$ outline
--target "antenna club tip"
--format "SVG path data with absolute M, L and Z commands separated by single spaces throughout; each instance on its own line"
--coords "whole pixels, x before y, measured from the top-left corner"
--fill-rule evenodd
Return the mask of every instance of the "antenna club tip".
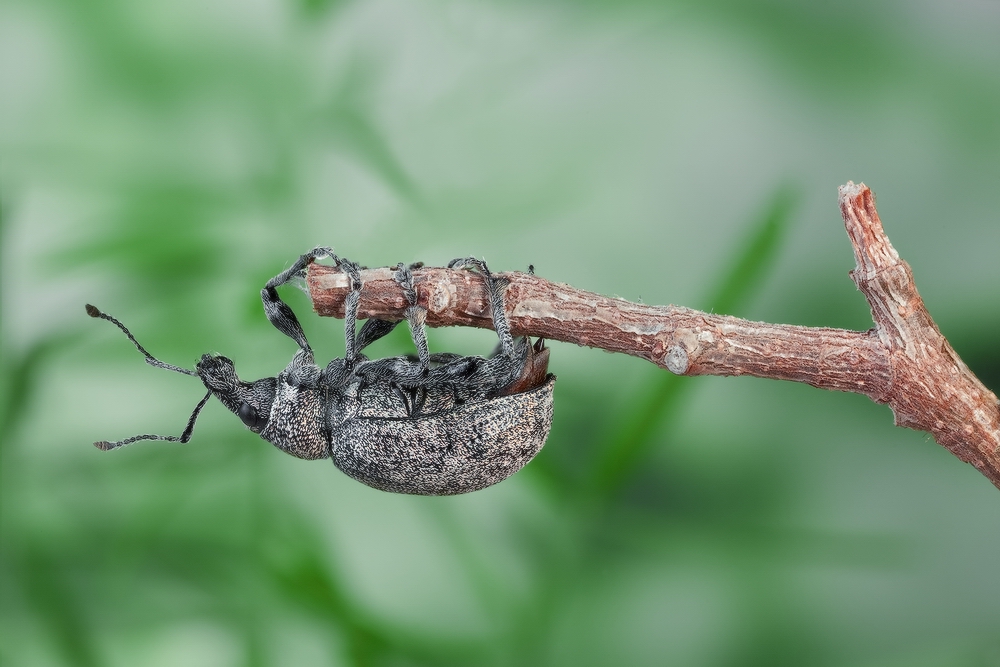
M 99 442 L 94 442 L 94 446 L 103 451 L 110 451 L 113 447 L 112 443 L 105 441 L 97 441 Z
M 90 304 L 86 304 L 85 306 L 87 314 L 91 317 L 98 318 L 102 315 L 101 311 L 94 306 Z

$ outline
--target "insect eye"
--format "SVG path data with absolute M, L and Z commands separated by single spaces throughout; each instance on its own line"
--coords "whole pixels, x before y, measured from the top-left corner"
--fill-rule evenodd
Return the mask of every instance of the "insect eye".
M 238 411 L 238 415 L 245 425 L 258 433 L 267 424 L 267 418 L 259 415 L 256 409 L 244 401 L 241 404 Z

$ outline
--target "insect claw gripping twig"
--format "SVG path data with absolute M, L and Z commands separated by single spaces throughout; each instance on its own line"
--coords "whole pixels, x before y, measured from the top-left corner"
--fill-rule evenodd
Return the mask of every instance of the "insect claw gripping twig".
M 456 259 L 449 262 L 448 268 L 464 268 L 473 267 L 482 275 L 485 280 L 490 309 L 495 330 L 499 338 L 504 356 L 510 358 L 514 357 L 514 350 L 513 341 L 505 311 L 503 293 L 509 281 L 494 277 L 484 261 L 473 257 Z
M 418 359 L 421 367 L 426 374 L 430 365 L 430 355 L 425 330 L 426 310 L 417 304 L 417 295 L 414 284 L 412 272 L 412 267 L 404 267 L 403 263 L 399 263 L 393 275 L 395 281 L 402 287 L 405 297 L 410 305 L 405 312 L 412 339 L 418 352 Z

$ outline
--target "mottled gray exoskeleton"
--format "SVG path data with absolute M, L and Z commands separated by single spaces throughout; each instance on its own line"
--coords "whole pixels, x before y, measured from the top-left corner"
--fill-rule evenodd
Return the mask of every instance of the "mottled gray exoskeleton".
M 421 495 L 447 495 L 474 491 L 499 482 L 523 467 L 542 448 L 552 424 L 554 376 L 547 373 L 548 350 L 540 339 L 533 345 L 525 338 L 513 339 L 504 309 L 505 281 L 492 275 L 485 263 L 472 257 L 451 261 L 449 268 L 473 268 L 483 276 L 499 347 L 491 357 L 429 354 L 424 328 L 426 310 L 418 305 L 411 267 L 397 266 L 394 275 L 411 305 L 404 311 L 418 355 L 369 360 L 360 350 L 388 333 L 399 323 L 371 318 L 356 333 L 356 321 L 361 288 L 360 267 L 325 248 L 317 248 L 299 258 L 292 267 L 268 281 L 260 294 L 268 320 L 300 346 L 289 365 L 278 376 L 250 382 L 241 381 L 230 358 L 204 354 L 193 371 L 162 362 L 148 353 L 119 321 L 88 304 L 87 313 L 118 325 L 152 366 L 199 377 L 209 391 L 194 410 L 181 436 L 138 435 L 116 442 L 96 442 L 104 451 L 142 440 L 189 441 L 199 412 L 213 394 L 252 431 L 285 452 L 304 459 L 331 458 L 338 468 L 353 478 L 380 490 Z M 279 298 L 276 288 L 303 275 L 311 261 L 329 256 L 349 276 L 350 290 L 345 303 L 346 354 L 320 369 L 301 326 L 291 309 Z

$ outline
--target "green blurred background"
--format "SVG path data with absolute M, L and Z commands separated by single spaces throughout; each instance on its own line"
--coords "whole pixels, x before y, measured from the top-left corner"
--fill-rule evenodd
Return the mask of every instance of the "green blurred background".
M 1000 389 L 1000 11 L 992 0 L 811 3 L 791 0 L 594 3 L 42 0 L 6 0 L 0 7 L 0 210 L 2 217 L 2 542 L 0 554 L 0 663 L 14 665 L 843 665 L 1000 665 L 1000 491 L 922 433 L 894 428 L 889 410 L 858 396 L 748 378 L 673 378 L 636 359 L 555 343 L 556 419 L 546 449 L 525 471 L 491 489 L 453 499 L 394 496 L 367 489 L 323 462 L 302 462 L 274 450 L 214 401 L 204 410 L 191 444 L 145 443 L 103 454 L 89 443 L 141 433 L 178 434 L 203 390 L 193 379 L 151 369 L 112 325 L 85 317 L 86 301 L 117 315 L 161 359 L 190 367 L 203 352 L 226 353 L 246 378 L 277 374 L 295 350 L 263 317 L 257 290 L 303 251 L 321 243 L 370 266 L 478 255 L 500 271 L 534 266 L 543 277 L 646 303 L 673 303 L 773 322 L 868 329 L 868 307 L 847 276 L 854 259 L 836 205 L 837 185 L 862 179 L 878 193 L 880 214 L 941 329 L 984 383 Z M 322 360 L 342 354 L 342 323 L 310 316 L 304 294 L 285 288 Z M 432 330 L 431 349 L 483 354 L 493 347 L 490 331 Z M 372 349 L 379 356 L 410 350 L 404 329 Z

